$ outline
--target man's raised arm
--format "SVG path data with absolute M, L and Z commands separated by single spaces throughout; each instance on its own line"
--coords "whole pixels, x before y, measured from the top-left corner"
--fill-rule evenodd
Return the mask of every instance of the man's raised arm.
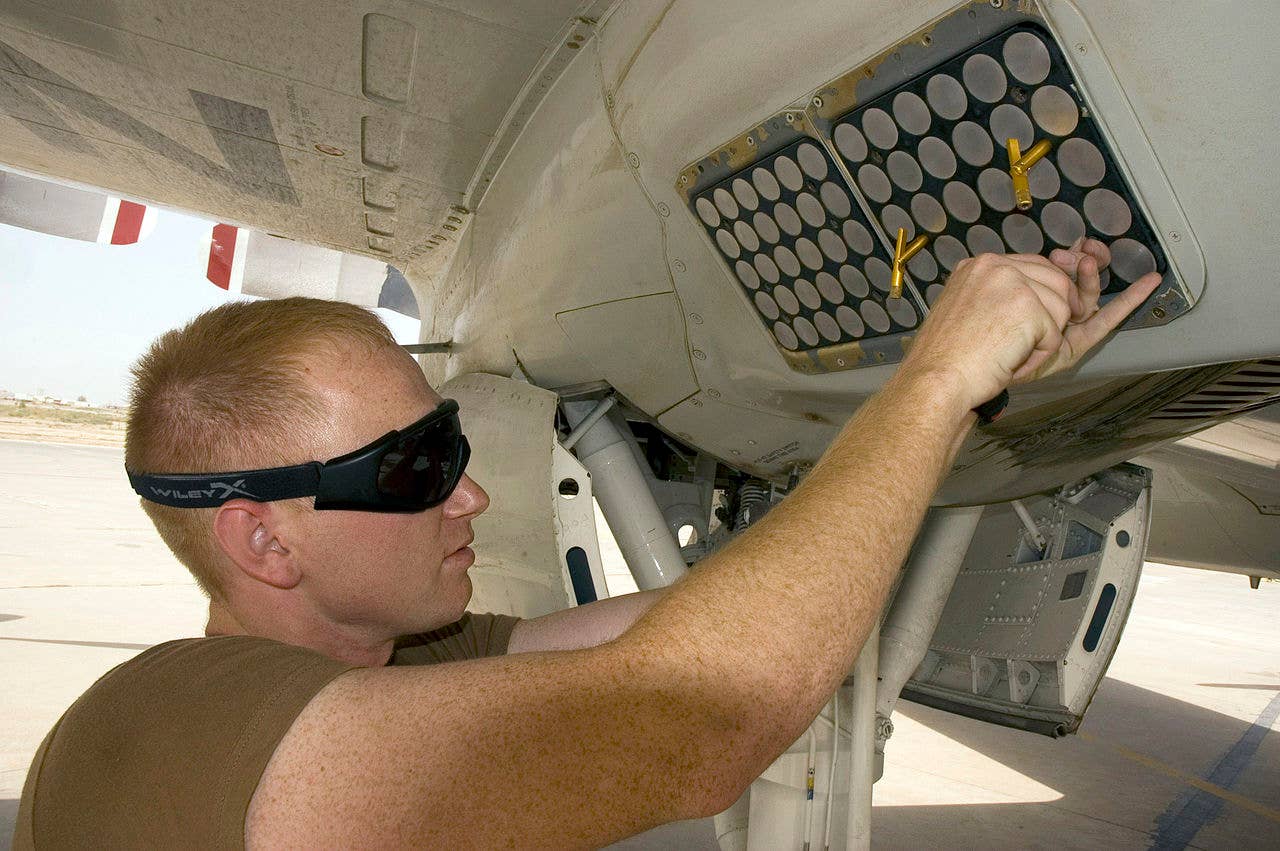
M 341 676 L 312 700 L 277 748 L 255 794 L 245 825 L 249 844 L 451 847 L 596 847 L 670 820 L 714 813 L 730 804 L 753 778 L 801 734 L 847 672 L 876 619 L 932 496 L 974 418 L 971 411 L 1010 383 L 1070 367 L 1147 296 L 1158 281 L 1147 277 L 1097 311 L 1098 262 L 1087 257 L 1071 264 L 1080 285 L 1043 258 L 983 256 L 960 265 L 895 376 L 857 413 L 797 490 L 759 522 L 701 564 L 617 639 L 589 649 L 532 653 L 426 668 L 361 669 Z

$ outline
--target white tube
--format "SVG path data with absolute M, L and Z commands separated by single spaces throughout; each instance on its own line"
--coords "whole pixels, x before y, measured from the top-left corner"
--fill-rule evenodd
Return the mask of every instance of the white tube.
M 878 674 L 877 712 L 885 718 L 890 718 L 901 690 L 923 660 L 983 512 L 982 506 L 948 509 L 934 509 L 928 515 L 905 567 L 902 580 L 880 634 Z
M 804 828 L 803 851 L 810 851 L 811 846 L 813 809 L 815 778 L 816 742 L 815 721 L 810 726 L 807 733 L 808 743 L 806 770 L 806 800 L 804 812 Z
M 1047 542 L 1029 512 L 1020 500 L 1011 500 L 1011 505 L 1040 553 L 1041 558 L 1047 557 Z
M 836 768 L 838 758 L 840 738 L 839 715 L 840 709 L 839 688 L 833 695 L 831 704 L 832 708 L 831 724 L 833 729 L 832 736 L 832 750 L 827 781 L 826 800 L 826 809 L 824 821 L 824 834 L 823 845 L 824 851 L 828 851 L 830 847 L 831 826 L 835 791 Z
M 617 410 L 611 410 L 580 436 L 576 445 L 576 455 L 591 474 L 593 492 L 639 588 L 645 590 L 667 586 L 686 573 L 687 569 L 678 545 L 648 486 L 644 471 L 640 468 L 639 453 L 630 446 L 634 440 L 627 425 Z M 564 403 L 564 410 L 573 425 L 583 421 L 596 405 L 589 401 Z
M 616 402 L 616 398 L 611 395 L 601 400 L 582 421 L 577 424 L 562 442 L 562 446 L 567 450 L 571 449 L 583 435 L 611 409 Z
M 851 715 L 851 745 L 846 836 L 845 851 L 867 851 L 870 847 L 872 800 L 875 764 L 875 732 L 877 667 L 879 647 L 879 629 L 877 624 L 872 630 L 857 659 L 854 669 L 853 697 Z

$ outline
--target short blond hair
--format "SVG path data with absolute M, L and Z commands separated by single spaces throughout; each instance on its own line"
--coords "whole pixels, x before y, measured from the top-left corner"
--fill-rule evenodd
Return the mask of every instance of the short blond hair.
M 125 468 L 133 474 L 226 472 L 323 460 L 306 457 L 298 436 L 323 423 L 325 411 L 306 373 L 308 361 L 330 356 L 347 346 L 402 354 L 388 328 L 371 311 L 343 302 L 298 297 L 275 300 L 232 302 L 202 313 L 185 326 L 160 336 L 134 366 L 125 448 Z M 165 506 L 143 499 L 141 504 L 165 542 L 211 598 L 224 599 L 224 590 L 216 566 L 222 555 L 211 530 L 215 508 L 190 509 Z

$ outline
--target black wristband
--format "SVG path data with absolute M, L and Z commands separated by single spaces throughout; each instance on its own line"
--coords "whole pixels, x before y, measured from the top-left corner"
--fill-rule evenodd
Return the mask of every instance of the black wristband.
M 1011 399 L 1007 389 L 1001 391 L 997 396 L 973 409 L 977 415 L 979 425 L 989 425 L 1001 416 Z

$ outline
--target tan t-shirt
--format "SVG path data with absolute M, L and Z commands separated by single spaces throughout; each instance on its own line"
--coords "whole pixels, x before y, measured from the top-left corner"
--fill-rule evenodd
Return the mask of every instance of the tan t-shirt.
M 245 814 L 260 778 L 279 741 L 311 698 L 338 675 L 359 666 L 333 660 L 314 651 L 258 637 L 232 636 L 173 641 L 153 647 L 107 673 L 70 707 L 46 737 L 35 756 L 21 797 L 13 846 L 16 851 L 74 848 L 243 848 Z M 431 664 L 505 654 L 517 617 L 469 613 L 454 625 L 397 641 L 392 665 Z

